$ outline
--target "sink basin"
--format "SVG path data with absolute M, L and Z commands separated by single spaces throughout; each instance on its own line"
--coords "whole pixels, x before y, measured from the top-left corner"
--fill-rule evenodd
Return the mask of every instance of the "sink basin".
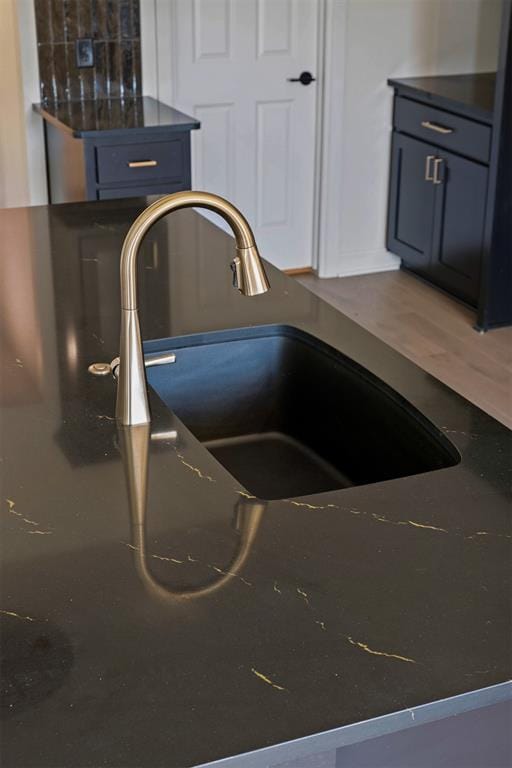
M 148 342 L 144 346 L 145 352 L 175 351 L 175 364 L 147 368 L 148 381 L 164 402 L 235 479 L 254 496 L 267 500 L 295 497 L 409 476 L 455 465 L 461 459 L 453 445 L 409 403 L 372 374 L 337 351 L 306 333 L 287 326 L 263 326 L 235 331 L 220 332 Z

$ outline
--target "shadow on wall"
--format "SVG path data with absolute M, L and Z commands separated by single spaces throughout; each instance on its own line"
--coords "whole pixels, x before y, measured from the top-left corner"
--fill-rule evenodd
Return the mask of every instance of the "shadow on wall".
M 493 71 L 497 68 L 499 35 L 502 5 L 502 0 L 444 0 L 439 4 L 438 41 L 433 73 L 448 74 L 457 74 L 471 72 Z

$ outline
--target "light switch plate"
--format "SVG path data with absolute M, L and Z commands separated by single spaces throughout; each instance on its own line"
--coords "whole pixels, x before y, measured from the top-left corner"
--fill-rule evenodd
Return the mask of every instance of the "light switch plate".
M 90 38 L 78 38 L 75 44 L 76 64 L 77 68 L 94 67 L 94 57 L 93 40 Z

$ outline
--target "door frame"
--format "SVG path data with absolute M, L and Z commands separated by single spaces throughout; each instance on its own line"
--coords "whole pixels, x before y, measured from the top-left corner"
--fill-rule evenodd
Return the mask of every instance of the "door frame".
M 329 274 L 329 263 L 338 251 L 340 224 L 340 213 L 338 203 L 340 199 L 341 155 L 341 135 L 343 124 L 344 56 L 347 13 L 347 2 L 342 0 L 311 0 L 317 7 L 316 118 L 314 160 L 314 183 L 312 221 L 312 269 L 322 277 Z M 145 0 L 140 4 L 141 24 L 141 45 L 143 92 L 171 105 L 174 101 L 173 74 L 176 67 L 173 23 L 175 0 Z M 164 84 L 160 79 L 159 72 L 170 72 L 171 76 Z

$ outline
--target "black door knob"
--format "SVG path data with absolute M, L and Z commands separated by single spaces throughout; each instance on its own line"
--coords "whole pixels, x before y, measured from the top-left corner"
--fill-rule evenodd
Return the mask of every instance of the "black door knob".
M 303 71 L 298 78 L 288 78 L 288 82 L 299 82 L 305 86 L 310 85 L 310 83 L 316 80 L 309 71 Z

